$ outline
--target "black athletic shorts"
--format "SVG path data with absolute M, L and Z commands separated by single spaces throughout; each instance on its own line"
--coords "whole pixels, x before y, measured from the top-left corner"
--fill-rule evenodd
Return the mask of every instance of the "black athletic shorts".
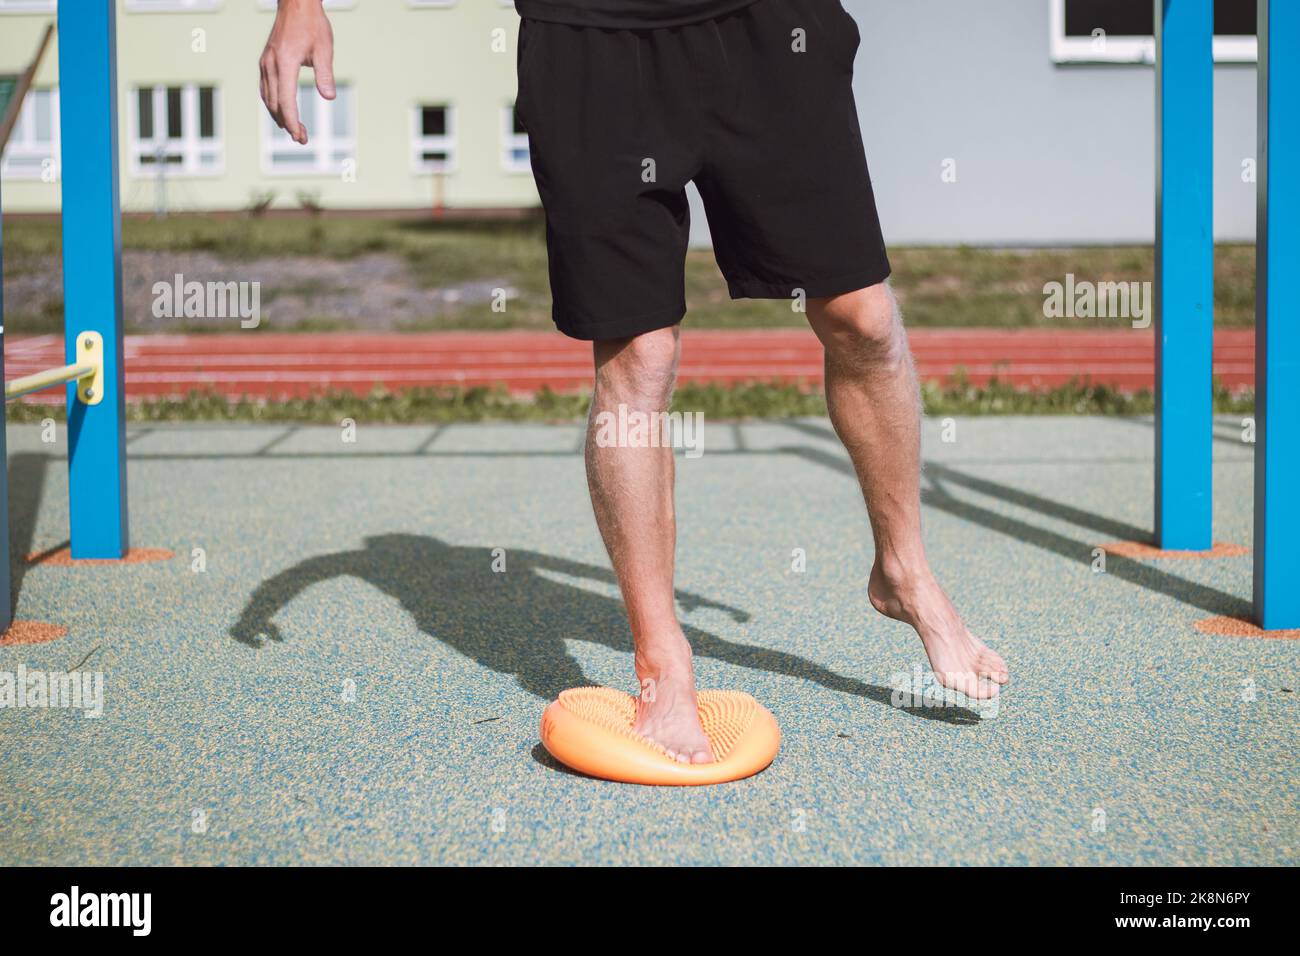
M 760 0 L 732 14 L 673 28 L 612 30 L 525 19 L 520 33 L 518 114 L 529 135 L 534 173 L 545 210 L 554 321 L 561 331 L 580 340 L 623 338 L 674 325 L 685 316 L 684 263 L 690 226 L 685 184 L 694 180 L 704 200 L 717 260 L 733 298 L 827 297 L 878 284 L 890 271 L 875 205 L 851 83 L 859 36 L 857 25 L 837 0 Z

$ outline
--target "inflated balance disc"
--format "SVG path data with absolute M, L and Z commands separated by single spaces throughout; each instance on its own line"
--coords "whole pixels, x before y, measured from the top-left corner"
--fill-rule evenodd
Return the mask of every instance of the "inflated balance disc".
M 698 692 L 698 710 L 703 729 L 711 743 L 716 761 L 704 764 L 683 764 L 669 758 L 659 746 L 632 730 L 636 714 L 636 699 L 628 694 L 601 686 L 566 689 L 542 714 L 541 739 L 548 752 L 566 766 L 592 776 L 614 781 L 652 785 L 707 785 L 742 779 L 767 768 L 779 751 L 780 731 L 773 715 L 746 693 L 708 690 Z

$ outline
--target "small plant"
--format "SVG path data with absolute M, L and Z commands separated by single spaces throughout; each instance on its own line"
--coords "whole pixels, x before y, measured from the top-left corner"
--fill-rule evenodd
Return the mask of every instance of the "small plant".
M 217 421 L 333 423 L 345 417 L 390 423 L 506 421 L 576 422 L 586 418 L 590 397 L 586 392 L 558 393 L 545 388 L 530 396 L 515 395 L 500 387 L 386 389 L 378 386 L 368 394 L 334 391 L 279 401 L 258 397 L 229 399 L 213 391 L 193 392 L 182 398 L 150 398 L 126 404 L 129 422 L 186 421 Z M 1155 400 L 1149 391 L 1122 393 L 1108 386 L 1077 381 L 1046 390 L 1022 389 L 995 379 L 978 386 L 957 378 L 946 383 L 928 382 L 922 385 L 922 397 L 927 415 L 1151 415 Z M 708 420 L 777 419 L 826 415 L 824 394 L 792 383 L 754 383 L 734 385 L 686 383 L 676 390 L 674 408 L 703 412 Z M 1231 392 L 1218 383 L 1214 390 L 1214 409 L 1217 414 L 1251 414 L 1255 404 L 1251 390 Z M 10 423 L 33 423 L 48 417 L 63 419 L 63 405 L 16 403 L 10 406 Z
M 296 195 L 297 201 L 302 209 L 308 213 L 312 217 L 319 216 L 324 209 L 320 202 L 320 195 L 319 191 L 299 190 Z
M 250 200 L 247 210 L 250 216 L 257 218 L 263 217 L 273 203 L 277 193 L 273 191 L 253 191 Z

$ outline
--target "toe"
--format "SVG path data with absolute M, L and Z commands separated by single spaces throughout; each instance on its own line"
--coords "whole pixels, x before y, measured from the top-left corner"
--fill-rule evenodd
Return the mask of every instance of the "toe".
M 700 764 L 711 763 L 714 759 L 712 755 L 709 751 L 703 749 L 699 749 L 694 752 L 691 761 L 694 764 Z
M 981 655 L 979 676 L 987 677 L 999 684 L 1005 684 L 1009 682 L 1009 674 L 1005 664 L 999 656 L 991 652 Z
M 955 689 L 959 690 L 969 698 L 979 700 L 986 699 L 998 694 L 997 685 L 981 681 L 976 673 L 969 672 L 951 676 L 956 678 L 952 685 Z

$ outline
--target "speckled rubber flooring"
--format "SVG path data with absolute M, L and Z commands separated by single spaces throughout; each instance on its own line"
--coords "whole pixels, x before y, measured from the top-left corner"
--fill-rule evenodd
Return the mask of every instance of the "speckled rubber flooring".
M 46 708 L 0 709 L 0 863 L 492 863 L 1294 864 L 1300 836 L 1297 814 L 1297 641 L 1208 636 L 1194 627 L 1203 618 L 1248 613 L 1250 557 L 1141 561 L 1110 554 L 1100 574 L 1097 545 L 1150 535 L 1152 426 L 1148 419 L 960 419 L 948 443 L 940 421 L 925 422 L 925 535 L 933 564 L 971 625 L 1008 659 L 1013 682 L 995 709 L 957 701 L 945 706 L 892 689 L 926 662 L 909 630 L 872 612 L 863 586 L 873 553 L 862 504 L 843 452 L 822 420 L 706 426 L 704 457 L 679 460 L 679 602 L 703 685 L 749 691 L 774 712 L 784 731 L 783 750 L 766 773 L 739 783 L 692 789 L 643 788 L 589 780 L 556 766 L 539 746 L 538 716 L 559 689 L 590 681 L 632 691 L 630 639 L 587 501 L 577 426 L 360 427 L 352 444 L 333 428 L 180 425 L 133 428 L 129 436 L 132 545 L 175 551 L 174 560 L 119 566 L 19 566 L 18 617 L 64 625 L 68 635 L 47 643 L 0 647 L 0 669 L 102 671 L 103 716 Z M 9 428 L 12 552 L 24 555 L 56 548 L 68 538 L 64 433 L 47 445 L 36 427 Z M 1216 442 L 1216 540 L 1251 544 L 1251 452 L 1235 422 L 1221 421 Z

